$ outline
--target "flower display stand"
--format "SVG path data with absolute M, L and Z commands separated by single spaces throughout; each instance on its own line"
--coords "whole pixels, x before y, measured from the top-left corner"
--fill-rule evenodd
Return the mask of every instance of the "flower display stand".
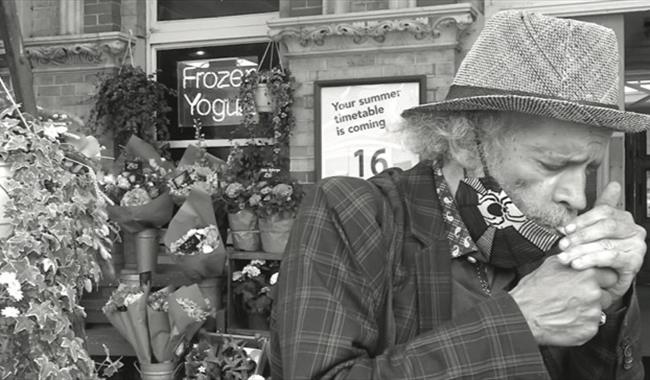
M 249 316 L 240 308 L 236 307 L 233 292 L 232 273 L 245 262 L 253 260 L 282 261 L 282 253 L 270 253 L 261 251 L 249 252 L 231 250 L 228 252 L 227 267 L 227 293 L 226 316 L 226 327 L 225 332 L 233 334 L 242 334 L 246 335 L 263 334 L 268 334 L 268 324 L 258 324 L 254 321 L 254 326 L 249 325 Z

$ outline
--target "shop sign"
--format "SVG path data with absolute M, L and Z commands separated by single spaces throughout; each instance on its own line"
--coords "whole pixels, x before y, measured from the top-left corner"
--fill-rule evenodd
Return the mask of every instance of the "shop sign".
M 200 120 L 203 126 L 237 125 L 242 119 L 240 100 L 238 96 L 243 77 L 246 73 L 257 70 L 256 58 L 221 58 L 201 60 L 181 61 L 177 62 L 178 91 L 178 127 L 192 127 L 195 119 Z
M 317 161 L 320 178 L 338 175 L 369 178 L 389 167 L 409 168 L 418 162 L 418 157 L 401 145 L 401 119 L 400 115 L 403 110 L 420 104 L 422 83 L 418 81 L 411 81 L 335 86 L 316 86 L 316 96 L 319 101 L 320 123 L 319 134 L 320 142 L 317 146 Z

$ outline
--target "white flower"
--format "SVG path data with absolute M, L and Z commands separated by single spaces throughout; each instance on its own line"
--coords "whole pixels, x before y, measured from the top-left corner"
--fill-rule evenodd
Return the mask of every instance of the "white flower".
M 115 185 L 116 183 L 116 179 L 114 175 L 112 174 L 106 174 L 108 175 L 104 175 L 102 179 L 103 183 L 107 185 Z
M 259 276 L 261 273 L 261 271 L 255 266 L 250 265 L 246 265 L 243 269 L 242 271 L 244 275 L 248 275 L 247 276 L 252 278 L 253 277 Z
M 198 372 L 204 374 L 206 373 L 206 369 L 202 364 L 199 368 L 198 366 Z
M 124 302 L 124 306 L 128 306 L 134 303 L 140 299 L 140 297 L 142 297 L 144 293 L 140 292 L 141 293 L 130 294 L 125 297 Z
M 258 374 L 254 374 L 254 375 L 249 376 L 247 380 L 264 380 L 266 379 L 262 376 Z
M 3 272 L 1 273 L 0 274 L 0 284 L 5 284 L 10 285 L 13 283 L 18 283 L 17 277 L 15 272 Z
M 269 280 L 269 283 L 272 285 L 274 285 L 277 281 L 279 273 L 280 272 L 275 272 L 277 273 L 272 274 Z
M 0 283 L 6 285 L 7 291 L 11 297 L 18 301 L 22 300 L 23 296 L 20 283 L 17 279 L 16 273 L 12 272 L 2 272 L 0 275 Z
M 207 244 L 202 246 L 202 253 L 205 254 L 209 254 L 215 249 L 210 245 Z
M 131 184 L 127 178 L 121 175 L 117 177 L 116 182 L 117 182 L 117 186 L 122 189 L 129 189 L 131 188 Z
M 236 281 L 240 280 L 243 276 L 243 273 L 240 271 L 234 271 L 232 275 L 232 281 Z
M 2 316 L 3 316 L 7 318 L 15 318 L 19 316 L 20 314 L 20 312 L 17 308 L 9 306 L 10 307 L 5 307 L 1 312 Z
M 250 265 L 263 265 L 267 262 L 264 260 L 252 260 L 250 263 Z
M 52 140 L 56 140 L 60 134 L 66 133 L 68 129 L 67 127 L 63 126 L 62 126 L 49 125 L 44 128 L 43 132 L 45 136 Z

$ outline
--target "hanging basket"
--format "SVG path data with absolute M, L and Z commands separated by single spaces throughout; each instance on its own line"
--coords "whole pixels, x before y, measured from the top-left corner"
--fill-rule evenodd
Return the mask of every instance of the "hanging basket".
M 283 253 L 286 247 L 290 232 L 293 224 L 294 218 L 290 217 L 283 217 L 279 215 L 272 215 L 266 218 L 260 218 L 259 221 L 260 236 L 262 248 L 263 251 L 269 253 Z
M 11 232 L 11 220 L 4 215 L 5 211 L 5 204 L 9 202 L 9 197 L 5 190 L 4 186 L 7 178 L 11 177 L 10 165 L 0 159 L 0 238 L 8 236 Z
M 272 112 L 272 101 L 269 88 L 267 83 L 259 83 L 255 90 L 255 96 L 256 108 L 259 113 L 268 113 Z

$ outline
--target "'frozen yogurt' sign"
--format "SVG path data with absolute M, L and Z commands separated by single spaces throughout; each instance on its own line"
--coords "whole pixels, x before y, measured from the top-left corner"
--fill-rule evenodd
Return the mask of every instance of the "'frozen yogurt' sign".
M 238 97 L 241 84 L 246 73 L 257 70 L 256 58 L 221 58 L 204 60 L 182 61 L 177 62 L 178 92 L 178 121 L 179 127 L 192 127 L 194 119 L 199 119 L 203 126 L 236 125 L 240 123 L 242 118 L 240 101 Z

